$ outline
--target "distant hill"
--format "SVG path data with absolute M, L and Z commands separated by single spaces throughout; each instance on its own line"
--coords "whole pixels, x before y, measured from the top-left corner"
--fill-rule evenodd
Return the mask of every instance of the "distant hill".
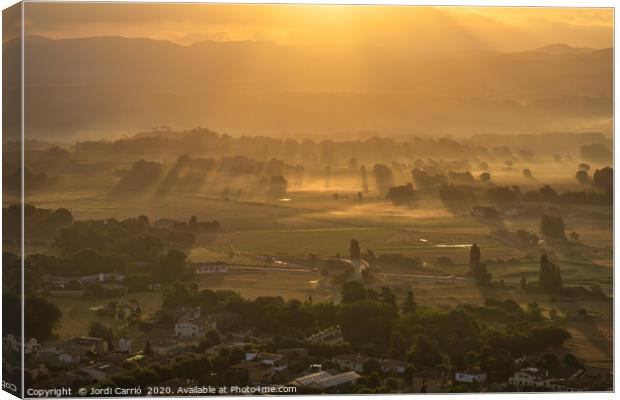
M 379 47 L 337 48 L 288 47 L 261 41 L 224 42 L 207 41 L 188 46 L 158 40 L 116 37 L 98 37 L 56 40 L 40 37 L 28 37 L 25 45 L 27 127 L 30 135 L 56 140 L 126 133 L 161 125 L 183 128 L 207 126 L 234 134 L 288 134 L 298 132 L 323 133 L 372 129 L 389 134 L 418 133 L 467 135 L 478 133 L 534 133 L 542 131 L 588 130 L 612 118 L 612 51 L 580 48 L 557 44 L 518 53 L 470 52 L 458 53 L 402 53 Z M 8 45 L 3 50 L 8 57 L 17 47 Z

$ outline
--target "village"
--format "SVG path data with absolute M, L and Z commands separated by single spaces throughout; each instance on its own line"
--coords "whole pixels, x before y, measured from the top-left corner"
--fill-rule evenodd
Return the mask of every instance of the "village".
M 491 379 L 481 366 L 461 368 L 441 365 L 431 369 L 417 364 L 403 354 L 397 359 L 371 356 L 352 351 L 339 325 L 326 326 L 301 339 L 289 340 L 294 346 L 277 346 L 288 342 L 284 338 L 259 333 L 245 322 L 242 314 L 225 310 L 205 312 L 200 306 L 168 306 L 165 300 L 157 312 L 145 316 L 138 300 L 123 295 L 122 300 L 89 309 L 93 314 L 110 316 L 129 327 L 144 326 L 146 340 L 134 341 L 130 335 L 103 331 L 96 337 L 87 334 L 43 345 L 34 338 L 27 338 L 24 344 L 26 383 L 30 388 L 99 388 L 88 393 L 95 395 L 105 387 L 123 387 L 124 381 L 145 389 L 154 387 L 167 389 L 148 390 L 144 393 L 167 395 L 192 391 L 207 383 L 224 385 L 227 381 L 271 388 L 294 387 L 297 393 L 372 393 L 376 390 L 395 393 L 417 393 L 529 391 L 560 391 L 607 390 L 612 387 L 612 375 L 609 369 L 586 365 L 578 360 L 564 348 L 559 347 L 513 358 L 507 380 L 500 381 L 495 377 Z M 114 273 L 102 273 L 70 280 L 58 277 L 47 279 L 50 291 L 82 290 L 90 284 L 104 284 L 123 288 L 124 276 Z M 196 274 L 228 274 L 229 266 L 223 263 L 193 264 Z M 188 362 L 204 361 L 210 372 L 207 376 L 190 374 L 180 367 Z M 5 351 L 16 356 L 21 352 L 21 342 L 10 333 L 2 339 Z M 360 250 L 353 247 L 351 265 L 365 266 L 354 253 Z M 158 371 L 156 378 L 146 379 L 139 374 L 145 371 Z M 356 282 L 362 278 L 359 270 L 351 279 Z M 148 287 L 154 291 L 161 291 L 161 285 Z M 122 380 L 121 376 L 132 376 L 132 380 Z

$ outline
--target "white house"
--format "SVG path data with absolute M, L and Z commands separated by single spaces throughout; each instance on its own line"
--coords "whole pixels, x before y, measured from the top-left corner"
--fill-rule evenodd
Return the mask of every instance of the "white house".
M 118 351 L 123 352 L 131 353 L 131 339 L 123 337 L 120 337 L 118 341 L 118 345 L 117 347 Z
M 229 268 L 228 269 L 228 265 L 222 264 L 197 264 L 196 267 L 195 272 L 198 274 L 210 274 L 227 273 Z
M 357 372 L 351 371 L 333 375 L 324 371 L 296 378 L 296 379 L 291 382 L 292 385 L 300 387 L 309 388 L 317 390 L 326 390 L 340 386 L 351 384 L 358 380 L 360 376 Z
M 403 361 L 390 359 L 380 359 L 380 365 L 383 372 L 386 373 L 388 372 L 401 374 L 405 372 L 409 363 Z
M 122 282 L 125 280 L 125 276 L 114 272 L 110 273 L 100 273 L 95 275 L 83 276 L 78 278 L 78 281 L 83 284 L 101 283 L 116 282 Z
M 310 336 L 305 340 L 311 343 L 339 343 L 343 342 L 343 339 L 340 327 L 335 325 L 334 327 L 330 327 L 325 329 Z
M 12 335 L 13 334 L 8 334 L 4 339 L 4 346 L 10 351 L 17 352 L 21 352 L 21 341 L 17 338 Z M 36 339 L 37 338 L 26 338 L 24 345 L 24 354 L 34 354 L 38 352 L 40 348 L 40 345 Z
M 78 365 L 81 361 L 82 356 L 88 352 L 89 350 L 77 344 L 70 341 L 59 343 L 57 345 L 46 348 L 39 351 L 39 356 L 44 360 L 57 365 Z
M 470 383 L 477 382 L 481 383 L 486 382 L 487 378 L 487 374 L 480 370 L 476 369 L 475 370 L 471 370 L 459 371 L 455 372 L 455 381 L 465 383 Z
M 216 330 L 216 322 L 206 318 L 189 316 L 191 317 L 181 319 L 175 323 L 175 336 L 182 338 L 200 338 L 204 337 L 209 330 Z
M 277 373 L 285 371 L 288 367 L 288 364 L 284 355 L 283 354 L 273 353 L 261 352 L 257 350 L 249 350 L 245 356 L 245 362 L 252 362 L 250 361 L 258 362 L 262 365 L 269 369 L 271 373 Z
M 363 366 L 370 358 L 365 356 L 353 354 L 343 354 L 345 355 L 340 355 L 333 358 L 333 361 L 342 369 L 347 369 L 355 371 L 360 373 L 363 372 Z
M 508 380 L 509 384 L 516 386 L 517 388 L 524 387 L 528 388 L 537 387 L 545 387 L 548 380 L 548 374 L 536 368 L 531 367 L 529 368 L 524 368 L 517 372 Z

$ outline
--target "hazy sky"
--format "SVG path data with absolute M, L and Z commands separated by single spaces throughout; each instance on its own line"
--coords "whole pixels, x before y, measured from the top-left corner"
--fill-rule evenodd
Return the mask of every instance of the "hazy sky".
M 557 43 L 596 48 L 612 47 L 613 34 L 613 10 L 580 8 L 439 7 L 387 6 L 348 6 L 189 4 L 90 4 L 26 3 L 26 34 L 38 34 L 55 38 L 109 35 L 133 37 L 143 37 L 170 40 L 184 45 L 206 40 L 270 40 L 285 45 L 323 45 L 328 44 L 353 46 L 357 43 L 374 44 L 385 46 L 402 44 L 413 45 L 419 50 L 431 49 L 444 50 L 469 50 L 473 49 L 507 51 L 522 50 Z
M 376 131 L 385 134 L 456 134 L 610 130 L 612 118 L 612 64 L 613 9 L 559 8 L 287 5 L 72 3 L 25 3 L 26 34 L 62 38 L 90 37 L 82 40 L 30 40 L 26 49 L 27 64 L 26 114 L 31 133 L 43 137 L 77 135 L 116 135 L 162 125 L 182 129 L 203 126 L 234 134 L 286 135 L 299 132 L 322 133 Z M 604 50 L 588 50 L 557 46 L 531 52 L 523 51 L 558 43 Z M 138 40 L 132 38 L 164 39 L 176 43 Z

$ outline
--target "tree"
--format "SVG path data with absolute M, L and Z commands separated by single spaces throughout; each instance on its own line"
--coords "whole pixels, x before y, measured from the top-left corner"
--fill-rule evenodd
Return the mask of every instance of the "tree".
M 268 194 L 272 196 L 277 196 L 282 195 L 287 193 L 288 183 L 285 177 L 281 175 L 275 175 L 277 176 L 272 176 L 269 180 Z
M 479 178 L 482 183 L 489 183 L 491 180 L 491 176 L 488 172 L 484 172 L 479 175 Z
M 401 309 L 403 313 L 415 313 L 416 309 L 417 309 L 417 305 L 415 301 L 413 292 L 412 291 L 408 291 L 407 295 L 401 307 Z
M 348 164 L 349 168 L 354 171 L 357 170 L 358 166 L 358 162 L 357 158 L 353 157 L 349 160 Z
M 560 270 L 558 265 L 555 264 L 550 261 L 546 253 L 541 255 L 540 262 L 540 268 L 539 281 L 542 288 L 548 291 L 553 292 L 560 290 L 562 287 L 562 279 Z
M 350 243 L 350 250 L 349 248 L 350 255 L 350 259 L 353 260 L 358 260 L 358 262 L 361 258 L 361 252 L 358 240 L 352 239 Z
M 411 183 L 407 183 L 406 185 L 398 186 L 394 186 L 389 189 L 387 193 L 386 198 L 390 200 L 395 205 L 407 205 L 411 206 L 415 202 L 417 195 Z
M 160 282 L 166 284 L 174 282 L 175 280 L 184 279 L 187 275 L 188 268 L 187 270 L 186 254 L 180 250 L 170 249 L 167 254 L 160 259 L 153 269 L 153 278 L 156 282 Z
M 392 306 L 396 308 L 396 298 L 390 287 L 384 286 L 385 287 L 381 287 L 381 293 L 380 295 L 381 301 Z
M 492 286 L 492 276 L 487 270 L 486 265 L 480 262 L 480 251 L 479 247 L 475 244 L 473 244 L 470 249 L 470 274 L 474 279 L 479 286 Z
M 381 373 L 381 365 L 377 359 L 371 358 L 370 359 L 366 361 L 363 365 L 363 374 L 365 375 L 369 375 L 373 373 L 374 372 Z
M 578 167 L 579 170 L 588 171 L 591 169 L 590 165 L 585 163 L 580 163 Z
M 204 338 L 200 341 L 198 346 L 198 350 L 202 352 L 207 349 L 211 347 L 215 346 L 221 343 L 221 338 L 220 334 L 216 331 L 215 330 L 211 330 L 206 333 L 206 334 Z
M 593 176 L 593 180 L 594 186 L 608 193 L 613 193 L 613 168 L 609 167 L 604 168 L 595 170 Z
M 55 304 L 42 297 L 36 295 L 31 296 L 27 296 L 24 304 L 25 326 L 25 336 L 37 338 L 40 341 L 48 338 L 52 336 L 54 330 L 58 325 L 62 316 L 61 312 Z
M 576 178 L 579 183 L 584 184 L 588 183 L 590 179 L 589 175 L 588 175 L 587 171 L 583 170 L 581 170 L 576 173 Z
M 110 347 L 114 344 L 114 336 L 113 332 L 111 328 L 95 320 L 90 326 L 89 331 L 89 336 L 97 338 L 105 339 L 108 343 Z
M 481 255 L 479 247 L 474 243 L 470 248 L 470 255 L 469 260 L 470 274 L 474 274 L 476 269 L 480 263 L 480 259 Z
M 394 179 L 392 169 L 387 166 L 383 164 L 375 164 L 373 169 L 375 177 L 377 190 L 381 196 L 385 196 L 390 188 L 394 186 Z
M 524 177 L 530 179 L 534 178 L 533 177 L 533 175 L 530 169 L 524 169 L 522 172 Z
M 367 172 L 365 166 L 362 165 L 360 169 L 360 174 L 362 189 L 363 193 L 367 193 L 369 191 L 368 187 Z
M 144 349 L 143 350 L 143 354 L 149 356 L 153 355 L 153 351 L 151 346 L 150 341 L 147 340 L 145 343 Z
M 367 292 L 364 286 L 361 282 L 357 281 L 351 281 L 343 284 L 341 291 L 342 299 L 342 303 L 352 303 L 358 301 L 367 299 Z
M 418 169 L 413 169 L 411 172 L 413 181 L 415 185 L 418 190 L 429 190 L 440 186 L 448 183 L 448 178 L 443 174 L 431 175 L 424 170 Z
M 398 331 L 392 331 L 390 338 L 390 342 L 389 349 L 387 353 L 387 357 L 390 358 L 400 359 L 407 353 L 406 346 L 406 342 L 402 334 Z
M 419 334 L 414 338 L 409 357 L 410 360 L 414 365 L 429 368 L 434 368 L 441 364 L 444 358 L 439 349 L 438 343 L 425 334 Z
M 545 215 L 541 218 L 541 224 L 540 226 L 541 232 L 545 237 L 557 239 L 565 239 L 565 227 L 563 219 L 561 216 Z

